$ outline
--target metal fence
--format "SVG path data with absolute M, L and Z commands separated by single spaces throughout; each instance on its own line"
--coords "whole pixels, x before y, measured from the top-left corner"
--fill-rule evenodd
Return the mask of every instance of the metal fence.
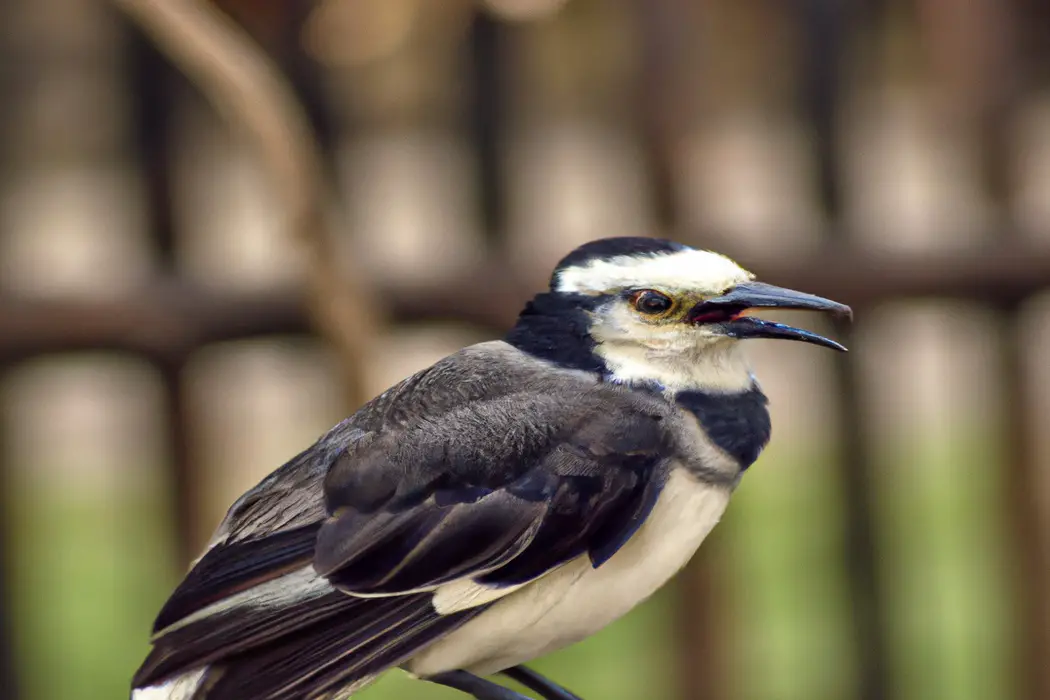
M 210 343 L 271 335 L 321 332 L 337 342 L 372 332 L 375 323 L 403 324 L 428 319 L 460 319 L 494 334 L 507 327 L 536 284 L 535 275 L 519 270 L 505 252 L 506 221 L 501 172 L 502 135 L 513 99 L 504 78 L 508 62 L 518 60 L 512 26 L 489 11 L 470 11 L 461 76 L 471 87 L 461 105 L 478 165 L 477 191 L 486 235 L 486 252 L 469 273 L 435 283 L 359 276 L 355 291 L 329 285 L 338 270 L 323 270 L 325 252 L 311 258 L 312 275 L 329 278 L 306 289 L 245 292 L 218 291 L 180 275 L 173 256 L 176 238 L 169 166 L 173 157 L 169 123 L 173 103 L 185 99 L 189 85 L 133 26 L 128 27 L 127 85 L 132 96 L 139 171 L 145 176 L 150 241 L 158 264 L 156 274 L 133 294 L 105 300 L 40 299 L 0 295 L 0 373 L 34 356 L 95 350 L 131 353 L 148 361 L 162 376 L 171 450 L 171 496 L 180 527 L 178 549 L 183 563 L 195 555 L 202 469 L 195 460 L 183 375 L 189 356 Z M 995 311 L 993 332 L 999 340 L 1006 475 L 1004 547 L 1013 566 L 1016 666 L 1021 698 L 1050 698 L 1050 544 L 1045 512 L 1040 511 L 1043 466 L 1034 447 L 1040 422 L 1028 415 L 1034 405 L 1018 320 L 1027 301 L 1050 287 L 1050 250 L 1038 242 L 1013 233 L 1010 221 L 999 221 L 981 244 L 911 252 L 876 251 L 856 245 L 842 219 L 841 134 L 837 131 L 844 83 L 859 24 L 877 17 L 878 6 L 809 0 L 782 12 L 797 24 L 800 85 L 794 94 L 811 130 L 817 192 L 828 235 L 800 256 L 760 255 L 753 249 L 725 250 L 769 282 L 800 288 L 850 304 L 861 324 L 872 309 L 894 301 L 922 298 L 960 299 Z M 845 519 L 842 555 L 847 567 L 858 688 L 865 699 L 894 697 L 876 521 L 873 448 L 865 395 L 852 354 L 836 363 L 833 387 L 844 430 L 835 455 Z M 689 72 L 689 3 L 659 0 L 634 4 L 640 70 L 631 89 L 659 226 L 682 240 L 704 242 L 709 233 L 682 227 L 676 185 L 679 155 L 697 100 Z M 292 84 L 315 136 L 306 135 L 296 147 L 319 150 L 318 172 L 330 175 L 335 124 L 325 100 L 319 69 L 306 59 L 297 40 L 311 3 L 272 3 L 270 20 L 235 2 L 225 9 L 255 18 L 259 34 Z M 687 698 L 710 700 L 727 697 L 720 645 L 711 638 L 721 608 L 704 568 L 693 566 L 681 588 L 680 684 Z M 127 0 L 118 4 L 139 20 L 198 85 L 202 82 L 192 43 L 176 49 L 157 23 L 194 16 L 193 3 L 175 3 L 166 20 L 155 3 Z M 996 146 L 1012 101 L 991 99 L 976 121 L 986 129 L 987 169 L 992 180 L 1003 149 Z M 1043 11 L 1017 4 L 996 11 L 979 2 L 983 12 L 1018 23 Z M 17 697 L 9 653 L 0 653 L 0 696 Z M 277 132 L 255 134 L 258 145 L 297 127 L 281 119 L 299 115 L 294 104 L 288 113 L 276 110 Z M 304 239 L 331 234 L 320 221 L 309 221 Z M 947 22 L 936 2 L 921 5 L 933 22 Z M 333 312 L 323 308 L 326 293 L 350 301 Z M 355 315 L 350 329 L 341 329 L 333 313 Z M 263 75 L 228 70 L 229 81 Z M 233 40 L 217 25 L 212 41 Z M 352 364 L 358 351 L 349 346 L 342 358 Z M 232 122 L 243 127 L 244 113 L 233 113 Z M 996 54 L 990 65 L 1009 65 Z M 348 367 L 348 383 L 353 385 L 355 367 Z M 363 398 L 351 385 L 352 401 Z M 988 92 L 986 79 L 975 86 Z M 0 462 L 0 476 L 11 468 Z

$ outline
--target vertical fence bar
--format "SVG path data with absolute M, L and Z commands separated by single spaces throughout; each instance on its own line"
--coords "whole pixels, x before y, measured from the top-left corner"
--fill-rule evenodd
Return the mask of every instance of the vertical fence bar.
M 329 100 L 323 65 L 304 48 L 302 39 L 307 22 L 319 3 L 314 0 L 290 0 L 284 9 L 285 15 L 272 21 L 283 22 L 276 30 L 277 41 L 272 57 L 278 64 L 282 73 L 296 97 L 317 143 L 326 183 L 338 182 L 338 148 L 340 141 L 349 135 L 348 127 L 338 122 Z
M 1009 536 L 1014 631 L 1012 673 L 1019 700 L 1050 699 L 1050 540 L 1046 528 L 1047 519 L 1041 509 L 1038 455 L 1033 432 L 1038 425 L 1030 419 L 1034 404 L 1026 363 L 1022 323 L 1023 299 L 1009 299 L 997 305 L 1001 380 L 1000 423 L 1003 434 L 1003 462 L 1005 481 L 1005 531 Z M 1045 3 L 1030 3 L 1028 7 L 988 0 L 973 4 L 962 16 L 951 2 L 926 0 L 924 9 L 934 56 L 948 90 L 949 113 L 959 121 L 972 123 L 980 152 L 979 167 L 985 189 L 997 211 L 1009 212 L 1017 186 L 1014 177 L 1009 130 L 1025 93 L 1031 89 L 1031 66 L 1025 63 L 1031 53 L 1018 48 L 1017 38 L 1024 33 L 1022 28 L 1039 24 L 1022 22 L 1018 14 L 1032 12 Z
M 1004 431 L 1003 460 L 1006 470 L 1006 491 L 1005 516 L 1011 551 L 1011 577 L 1015 635 L 1014 640 L 1015 661 L 1010 675 L 1016 680 L 1018 700 L 1044 700 L 1050 697 L 1050 566 L 1050 543 L 1040 509 L 1040 470 L 1033 431 L 1039 428 L 1029 415 L 1035 403 L 1031 400 L 1032 385 L 1027 374 L 1019 303 L 1000 308 L 1002 323 L 999 336 L 1002 340 L 1000 423 Z
M 841 355 L 836 358 L 835 373 L 841 430 L 836 462 L 841 473 L 842 500 L 845 505 L 844 557 L 852 611 L 852 633 L 858 672 L 858 697 L 864 700 L 881 700 L 890 696 L 886 607 L 880 593 L 877 545 L 875 533 L 874 468 L 859 385 L 859 369 L 853 355 Z M 813 130 L 820 204 L 831 226 L 832 235 L 848 246 L 847 233 L 841 229 L 843 203 L 841 154 L 838 120 L 846 45 L 851 27 L 852 2 L 839 0 L 806 0 L 802 18 L 806 52 L 802 75 L 804 109 Z M 848 347 L 852 345 L 855 335 L 850 327 L 840 324 L 836 331 Z
M 677 224 L 676 181 L 676 154 L 694 113 L 691 89 L 694 83 L 685 77 L 687 57 L 686 45 L 689 40 L 686 14 L 680 0 L 642 0 L 634 5 L 641 36 L 641 57 L 636 99 L 640 107 L 638 117 L 644 142 L 656 220 L 664 228 L 671 229 Z
M 1023 298 L 1000 306 L 1003 375 L 1000 425 L 1004 427 L 1003 457 L 1006 468 L 1006 529 L 1012 545 L 1014 620 L 1014 647 L 1016 658 L 1011 673 L 1017 680 L 1017 696 L 1022 700 L 1045 700 L 1050 694 L 1050 514 L 1042 511 L 1040 471 L 1047 465 L 1040 465 L 1035 432 L 1041 426 L 1030 418 L 1035 407 L 1032 384 L 1025 358 L 1028 348 L 1023 341 Z M 985 3 L 986 12 L 1002 36 L 984 53 L 988 66 L 983 72 L 986 81 L 980 134 L 983 139 L 983 173 L 995 205 L 1006 212 L 1019 183 L 1012 179 L 1008 128 L 1019 109 L 1021 98 L 1033 87 L 1034 69 L 1032 54 L 1009 39 L 1019 39 L 1036 26 L 1050 39 L 1050 10 L 1045 3 Z M 986 26 L 974 35 L 973 42 L 986 40 Z M 1043 59 L 1050 44 L 1042 41 Z
M 651 195 L 658 225 L 665 230 L 673 230 L 679 223 L 676 183 L 679 171 L 678 154 L 696 112 L 691 88 L 697 83 L 687 75 L 689 17 L 682 0 L 639 0 L 634 7 L 640 34 L 641 53 L 636 94 L 637 118 L 648 162 Z M 684 700 L 723 700 L 729 696 L 725 635 L 726 626 L 718 604 L 720 583 L 717 544 L 707 544 L 682 573 L 675 585 L 677 615 L 675 621 L 678 642 L 677 685 Z
M 15 700 L 19 697 L 14 664 L 13 623 L 9 612 L 11 603 L 8 574 L 11 564 L 10 544 L 15 531 L 12 525 L 8 502 L 12 497 L 12 466 L 6 437 L 7 429 L 6 421 L 0 415 L 0 698 L 7 700 Z M 7 364 L 0 357 L 0 389 L 4 386 L 7 375 Z
M 164 396 L 167 439 L 170 458 L 168 465 L 168 481 L 173 495 L 172 504 L 176 525 L 177 553 L 180 569 L 184 569 L 198 556 L 207 536 L 202 529 L 200 513 L 202 488 L 199 482 L 202 472 L 196 462 L 193 448 L 191 419 L 186 400 L 186 392 L 183 382 L 184 357 L 172 356 L 155 360 L 155 366 L 160 372 Z
M 124 21 L 127 42 L 126 79 L 131 100 L 133 146 L 139 172 L 145 184 L 148 234 L 155 246 L 155 261 L 167 269 L 175 254 L 176 239 L 172 196 L 172 152 L 170 138 L 173 112 L 178 94 L 185 85 L 184 79 L 172 68 L 149 41 L 133 27 Z
M 19 697 L 19 687 L 14 661 L 14 625 L 11 615 L 11 585 L 9 577 L 13 561 L 11 552 L 16 530 L 12 521 L 10 502 L 13 497 L 13 466 L 7 435 L 8 426 L 0 404 L 0 698 L 14 700 Z M 4 191 L 12 174 L 13 118 L 17 111 L 13 109 L 0 109 L 0 194 Z M 16 47 L 11 29 L 4 31 L 0 30 L 0 66 L 27 66 L 30 62 L 24 51 Z M 0 70 L 0 105 L 13 105 L 20 99 L 19 81 L 15 79 L 15 71 Z M 7 356 L 0 349 L 0 393 L 4 387 L 15 358 Z M 9 22 L 15 9 L 12 3 L 1 3 Z M 6 226 L 0 229 L 0 236 L 12 235 Z
M 1033 87 L 1025 58 L 1032 53 L 1016 47 L 1026 25 L 1017 15 L 1027 9 L 1016 3 L 982 0 L 970 4 L 962 14 L 955 4 L 941 0 L 926 0 L 920 5 L 933 61 L 944 93 L 943 106 L 953 122 L 967 127 L 979 147 L 978 170 L 995 211 L 1009 212 L 1016 187 L 1010 129 L 1023 97 Z M 1021 322 L 1024 299 L 1003 299 L 997 306 L 1001 386 L 1000 419 L 1003 438 L 1002 462 L 1006 487 L 1003 506 L 1011 559 L 1010 596 L 1013 607 L 1013 663 L 1010 669 L 1019 699 L 1030 700 L 1050 698 L 1050 551 L 1039 496 L 1040 478 L 1033 432 L 1037 425 L 1029 419 L 1034 404 L 1026 364 Z M 1031 10 L 1042 3 L 1030 3 Z
M 302 38 L 306 23 L 319 3 L 314 0 L 293 0 L 287 10 L 288 16 L 280 30 L 280 44 L 277 58 L 283 72 L 296 94 L 309 121 L 329 171 L 326 175 L 334 180 L 336 172 L 335 152 L 342 130 L 332 112 L 325 83 L 322 65 L 304 49 Z
M 874 468 L 858 379 L 859 369 L 854 361 L 846 356 L 835 359 L 835 384 L 838 388 L 841 433 L 835 461 L 841 473 L 845 523 L 844 552 L 852 613 L 852 631 L 858 671 L 858 697 L 862 700 L 879 700 L 890 697 L 886 608 L 880 591 L 877 544 L 875 533 Z M 854 346 L 855 334 L 847 327 L 840 324 L 836 333 L 848 347 Z
M 818 199 L 822 209 L 835 224 L 840 217 L 843 206 L 839 136 L 837 117 L 842 96 L 841 83 L 848 25 L 846 11 L 849 0 L 805 0 L 802 18 L 805 54 L 803 63 L 802 88 L 803 106 L 811 128 L 817 168 Z
M 127 23 L 129 39 L 128 82 L 132 99 L 134 150 L 138 169 L 146 183 L 147 235 L 153 247 L 155 263 L 161 271 L 170 274 L 176 270 L 177 246 L 172 175 L 172 115 L 184 81 L 146 37 Z M 168 438 L 171 461 L 167 464 L 169 492 L 171 496 L 170 511 L 175 519 L 176 551 L 180 568 L 185 568 L 196 555 L 201 538 L 198 532 L 200 491 L 195 479 L 199 473 L 191 463 L 188 422 L 181 384 L 181 372 L 184 361 L 183 352 L 174 350 L 171 356 L 151 359 L 161 375 L 165 401 Z
M 501 140 L 506 127 L 506 107 L 502 85 L 505 77 L 504 64 L 504 36 L 507 28 L 488 12 L 478 9 L 474 14 L 468 38 L 469 61 L 467 69 L 471 83 L 469 110 L 469 122 L 477 163 L 477 180 L 482 220 L 486 237 L 494 241 L 504 229 L 505 195 L 501 164 Z

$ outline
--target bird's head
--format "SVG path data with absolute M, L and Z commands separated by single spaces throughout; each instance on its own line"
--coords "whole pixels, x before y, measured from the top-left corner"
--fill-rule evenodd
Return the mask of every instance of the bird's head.
M 749 369 L 737 351 L 740 340 L 751 338 L 791 339 L 845 351 L 843 345 L 813 332 L 758 318 L 748 312 L 762 308 L 807 309 L 843 316 L 852 314 L 847 306 L 823 298 L 758 282 L 752 274 L 725 256 L 664 240 L 645 238 L 612 238 L 588 242 L 562 259 L 552 274 L 549 292 L 537 296 L 523 312 L 508 340 L 522 349 L 566 366 L 602 372 L 620 381 L 653 381 L 669 387 L 745 388 L 752 380 Z

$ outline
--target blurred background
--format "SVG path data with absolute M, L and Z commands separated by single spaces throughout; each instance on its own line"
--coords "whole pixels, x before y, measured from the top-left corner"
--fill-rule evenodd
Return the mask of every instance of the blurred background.
M 854 329 L 829 329 L 853 348 L 845 358 L 797 344 L 754 343 L 749 349 L 772 402 L 774 441 L 743 481 L 726 516 L 689 568 L 653 600 L 599 635 L 535 665 L 590 700 L 1050 699 L 1050 303 L 1050 4 L 1036 0 L 342 0 L 9 0 L 0 33 L 0 698 L 29 700 L 121 698 L 146 650 L 152 617 L 234 499 L 370 396 L 462 345 L 500 336 L 561 255 L 584 240 L 613 235 L 661 235 L 728 253 L 766 279 L 854 305 Z M 462 697 L 397 673 L 360 695 L 365 700 Z

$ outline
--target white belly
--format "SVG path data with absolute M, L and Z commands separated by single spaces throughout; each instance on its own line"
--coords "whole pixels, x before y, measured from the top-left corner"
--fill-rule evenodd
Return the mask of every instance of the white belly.
M 406 669 L 420 677 L 461 668 L 484 676 L 532 659 L 585 638 L 614 621 L 651 595 L 687 563 L 724 512 L 730 495 L 728 489 L 701 484 L 679 468 L 672 473 L 654 509 L 637 533 L 607 562 L 595 570 L 585 555 L 499 599 L 491 608 L 407 662 Z

